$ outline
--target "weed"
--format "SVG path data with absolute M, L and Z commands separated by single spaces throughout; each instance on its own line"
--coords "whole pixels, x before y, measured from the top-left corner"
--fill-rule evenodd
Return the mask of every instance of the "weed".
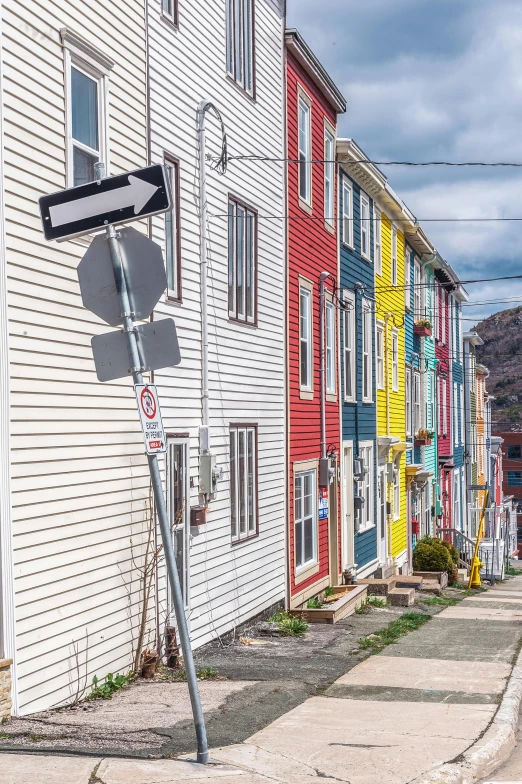
M 311 597 L 307 602 L 307 609 L 322 609 L 324 605 L 323 604 L 318 597 Z
M 387 645 L 395 643 L 399 638 L 419 628 L 431 619 L 431 617 L 422 613 L 408 612 L 389 624 L 388 626 L 372 635 L 359 639 L 359 647 L 364 650 L 370 650 L 377 652 Z
M 370 611 L 370 605 L 367 600 L 363 602 L 359 605 L 359 606 L 355 608 L 355 614 L 364 614 Z
M 334 591 L 332 587 L 330 586 L 329 586 L 325 589 L 324 594 L 324 596 L 327 597 L 333 596 L 334 595 Z
M 3 725 L 8 723 L 8 719 L 9 720 L 7 716 L 3 716 L 0 721 L 0 725 L 1 724 Z
M 198 669 L 196 673 L 198 680 L 207 680 L 216 679 L 218 676 L 218 672 L 214 668 L 209 667 L 203 668 Z
M 131 672 L 127 675 L 118 674 L 115 676 L 110 672 L 106 677 L 105 682 L 100 685 L 97 675 L 93 677 L 92 685 L 93 687 L 91 692 L 86 697 L 87 700 L 102 699 L 110 699 L 114 693 L 120 691 L 131 683 L 135 675 Z
M 387 605 L 387 599 L 379 596 L 370 595 L 367 599 L 368 604 L 374 607 L 381 608 L 385 608 Z
M 268 622 L 277 623 L 280 632 L 282 636 L 302 636 L 308 631 L 309 625 L 301 618 L 292 616 L 287 611 L 279 611 L 268 618 Z
M 459 603 L 457 599 L 441 597 L 434 596 L 426 599 L 420 600 L 420 603 L 430 606 L 453 606 Z
M 9 739 L 9 735 L 7 733 L 1 732 L 0 733 L 0 740 L 2 740 Z
M 522 574 L 522 569 L 519 569 L 515 567 L 509 566 L 508 566 L 505 571 L 506 575 L 513 576 L 517 576 Z

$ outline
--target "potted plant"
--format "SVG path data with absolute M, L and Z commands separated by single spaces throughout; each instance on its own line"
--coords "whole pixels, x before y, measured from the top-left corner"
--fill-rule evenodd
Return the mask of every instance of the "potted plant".
M 432 333 L 432 325 L 429 319 L 425 318 L 422 318 L 415 321 L 414 328 L 414 334 L 420 337 L 431 337 Z
M 415 436 L 415 446 L 427 446 L 431 445 L 434 433 L 425 428 L 421 428 Z

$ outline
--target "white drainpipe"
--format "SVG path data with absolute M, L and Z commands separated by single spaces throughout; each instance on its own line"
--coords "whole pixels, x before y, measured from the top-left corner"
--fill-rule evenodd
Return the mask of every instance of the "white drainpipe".
M 205 155 L 205 113 L 212 105 L 210 101 L 202 101 L 199 105 L 197 111 L 197 131 L 199 139 L 199 190 L 200 212 L 200 281 L 202 358 L 201 362 L 202 368 L 202 426 L 200 430 L 200 451 L 207 454 L 210 448 L 209 427 L 209 361 L 208 324 L 207 291 L 207 238 L 206 234 L 207 216 L 206 174 Z

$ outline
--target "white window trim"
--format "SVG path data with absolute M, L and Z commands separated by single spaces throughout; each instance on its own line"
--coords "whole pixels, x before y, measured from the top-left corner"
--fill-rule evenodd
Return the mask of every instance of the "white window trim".
M 385 359 L 384 352 L 385 354 L 384 341 L 384 330 L 385 332 L 384 322 L 376 319 L 376 336 L 375 341 L 376 346 L 375 350 L 376 356 L 376 385 L 378 390 L 385 390 Z M 380 333 L 381 341 L 382 354 L 379 359 L 379 342 L 377 337 Z M 379 366 L 381 371 L 379 373 Z
M 231 424 L 229 428 L 229 452 L 232 430 L 235 434 L 235 456 L 236 480 L 235 505 L 237 517 L 236 522 L 236 534 L 232 535 L 232 498 L 230 504 L 230 522 L 231 538 L 234 543 L 243 542 L 258 536 L 258 479 L 257 474 L 258 434 L 257 427 L 253 425 L 237 425 Z M 244 459 L 245 465 L 243 488 L 245 501 L 246 531 L 241 533 L 239 514 L 240 508 L 240 498 L 239 491 L 240 487 L 239 448 L 239 432 L 244 433 L 245 447 Z M 253 493 L 252 497 L 253 503 L 253 518 L 254 526 L 252 530 L 249 526 L 248 511 L 248 467 L 247 463 L 248 445 L 248 433 L 253 433 L 253 450 L 252 463 Z M 230 496 L 232 481 L 231 476 L 230 455 L 229 462 Z
M 413 435 L 415 436 L 419 430 L 423 427 L 422 406 L 422 382 L 420 370 L 414 369 L 413 374 L 413 427 L 414 431 Z M 416 392 L 417 394 L 417 400 L 416 397 Z
M 66 187 L 74 187 L 73 163 L 72 114 L 71 79 L 71 67 L 75 67 L 98 82 L 99 160 L 104 162 L 106 177 L 110 172 L 109 125 L 109 77 L 115 63 L 102 52 L 68 28 L 61 28 L 60 33 L 64 55 L 65 97 L 66 167 Z M 74 142 L 79 148 L 90 149 L 78 142 Z
M 343 302 L 350 306 L 344 310 L 343 339 L 344 397 L 345 402 L 356 402 L 357 398 L 356 360 L 356 343 L 357 337 L 356 326 L 355 295 L 351 292 L 345 291 L 343 295 Z M 349 397 L 346 393 L 346 324 L 349 319 L 351 327 L 351 334 L 354 340 L 353 344 L 350 348 L 350 364 L 352 383 L 352 390 L 353 394 Z
M 443 417 L 442 426 L 442 433 L 443 437 L 447 437 L 448 433 L 447 410 L 447 381 L 444 377 L 442 380 L 442 413 Z
M 170 210 L 175 230 L 175 239 L 173 246 L 175 256 L 174 275 L 175 289 L 167 288 L 166 299 L 178 301 L 181 299 L 180 283 L 181 275 L 181 261 L 179 251 L 180 246 L 179 239 L 179 211 L 178 207 L 179 203 L 178 185 L 179 175 L 179 162 L 170 157 L 167 153 L 163 155 L 163 164 L 165 168 L 171 170 L 172 176 L 171 192 L 172 198 L 172 209 Z M 167 247 L 166 212 L 163 217 L 164 241 L 164 256 L 166 271 L 168 277 L 167 259 L 168 261 Z
M 397 230 L 395 226 L 392 226 L 391 241 L 391 286 L 398 286 L 398 260 L 397 256 L 398 252 L 398 245 Z
M 327 399 L 335 398 L 336 394 L 336 309 L 330 296 L 326 293 L 325 310 L 325 359 L 326 387 Z M 331 351 L 332 362 L 331 367 L 331 376 L 333 380 L 333 386 L 329 386 L 329 364 L 328 360 L 329 350 L 327 338 L 328 334 L 328 325 L 329 313 L 332 320 L 331 337 L 332 342 Z
M 374 258 L 375 274 L 382 275 L 382 214 L 376 208 L 374 203 L 373 217 L 374 223 Z
M 305 205 L 308 209 L 312 209 L 312 178 L 313 174 L 311 161 L 312 153 L 312 100 L 299 84 L 298 86 L 298 105 L 297 128 L 297 137 L 298 159 L 301 153 L 300 142 L 300 104 L 306 107 L 308 112 L 308 127 L 307 136 L 308 150 L 304 151 L 305 157 L 307 176 L 307 192 L 305 197 L 301 196 L 301 165 L 299 161 L 298 166 L 298 196 L 300 204 Z
M 405 372 L 405 398 L 406 402 L 405 406 L 406 422 L 406 438 L 412 438 L 414 434 L 413 419 L 413 377 L 412 368 L 406 365 Z
M 371 236 L 371 223 L 370 200 L 368 196 L 362 191 L 360 193 L 360 211 L 361 253 L 361 257 L 367 261 L 371 262 L 371 252 L 370 248 Z M 367 242 L 366 241 L 367 253 L 363 253 L 363 227 L 365 230 Z M 367 208 L 367 218 L 363 218 L 363 203 Z
M 373 402 L 373 346 L 371 345 L 373 332 L 372 327 L 372 313 L 371 302 L 363 298 L 361 311 L 362 325 L 362 355 L 363 365 L 362 370 L 364 375 L 364 356 L 368 356 L 367 370 L 368 376 L 366 380 L 368 389 L 371 391 L 368 397 L 364 395 L 365 378 L 362 379 L 362 397 L 363 403 L 369 403 Z M 366 345 L 369 341 L 370 345 Z
M 314 336 L 313 323 L 313 287 L 311 283 L 303 278 L 299 278 L 299 387 L 302 396 L 312 398 L 313 396 L 313 388 L 314 366 L 313 360 L 314 356 L 313 345 Z M 307 347 L 308 353 L 309 385 L 302 385 L 301 380 L 301 291 L 307 292 L 309 296 L 309 323 Z
M 170 13 L 163 8 L 163 0 L 160 0 L 161 17 L 165 19 L 172 24 L 177 27 L 177 0 L 170 0 L 171 9 Z
M 324 124 L 324 144 L 325 158 L 324 179 L 325 205 L 325 222 L 328 227 L 334 228 L 335 218 L 335 174 L 336 170 L 335 163 L 335 138 L 336 140 L 335 130 L 325 119 Z M 326 199 L 327 187 L 327 182 L 330 181 L 330 198 L 328 204 Z M 331 154 L 328 153 L 328 144 L 331 139 Z
M 404 290 L 405 306 L 406 310 L 411 311 L 411 289 L 410 291 L 411 283 L 411 255 L 409 250 L 405 246 L 404 255 Z
M 420 264 L 416 259 L 414 262 L 414 279 L 413 283 L 414 289 L 414 320 L 418 320 L 423 316 L 422 305 L 422 269 Z
M 398 521 L 401 516 L 401 492 L 400 494 L 401 486 L 401 475 L 400 468 L 395 468 L 394 471 L 393 494 L 393 518 L 394 522 Z M 396 502 L 398 498 L 398 505 Z
M 309 463 L 294 463 L 294 490 L 293 494 L 294 512 L 293 516 L 294 536 L 294 573 L 296 577 L 301 577 L 301 581 L 305 579 L 310 570 L 314 571 L 318 563 L 318 540 L 319 536 L 318 525 L 318 497 L 319 493 L 318 480 L 318 469 L 316 460 Z M 315 481 L 313 485 L 314 493 L 313 526 L 314 540 L 313 542 L 314 554 L 312 559 L 297 566 L 295 557 L 296 551 L 296 542 L 295 529 L 297 520 L 295 514 L 295 490 L 297 477 L 300 475 L 313 472 L 315 476 Z
M 374 446 L 372 441 L 359 442 L 359 458 L 362 452 L 369 456 L 368 465 L 368 472 L 362 481 L 369 484 L 369 493 L 370 503 L 367 509 L 365 503 L 363 510 L 365 521 L 364 525 L 358 525 L 356 533 L 361 534 L 375 527 L 376 523 L 374 517 L 374 505 L 375 501 L 374 496 Z M 358 483 L 360 491 L 361 480 Z
M 245 67 L 246 59 L 244 49 L 244 28 L 243 26 L 242 47 L 241 55 L 242 59 L 242 77 L 238 78 L 238 70 L 235 57 L 236 53 L 235 23 L 235 19 L 232 20 L 232 28 L 230 28 L 229 21 L 229 13 L 234 17 L 236 12 L 236 2 L 241 2 L 241 10 L 243 13 L 244 7 L 243 8 L 244 0 L 227 0 L 225 12 L 226 60 L 226 71 L 229 78 L 250 96 L 254 96 L 255 83 L 255 2 L 250 2 L 250 54 L 251 58 L 249 63 L 250 73 L 250 87 L 246 85 L 245 72 Z M 232 54 L 232 70 L 229 69 L 228 55 L 229 47 Z M 232 39 L 228 39 L 230 29 L 232 29 Z
M 343 177 L 342 198 L 342 243 L 353 250 L 354 246 L 353 233 L 353 186 Z M 348 222 L 348 237 L 346 237 L 345 224 L 346 219 Z M 347 197 L 348 195 L 349 215 L 346 214 L 346 209 Z
M 399 333 L 397 329 L 393 327 L 392 332 L 392 392 L 399 392 Z M 396 351 L 394 351 L 394 346 L 396 346 Z

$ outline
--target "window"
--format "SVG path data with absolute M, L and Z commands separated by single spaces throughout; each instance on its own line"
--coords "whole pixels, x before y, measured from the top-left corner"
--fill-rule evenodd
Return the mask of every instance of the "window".
M 231 533 L 233 541 L 240 541 L 256 535 L 258 531 L 257 514 L 257 427 L 253 425 L 235 425 L 230 427 L 230 495 L 231 517 Z
M 392 227 L 392 253 L 391 266 L 392 264 L 391 273 L 391 282 L 393 286 L 397 286 L 398 282 L 397 256 L 397 232 L 395 228 L 396 227 Z
M 363 473 L 357 482 L 357 494 L 362 499 L 362 503 L 356 507 L 356 531 L 360 533 L 374 525 L 373 512 L 373 473 L 374 469 L 373 462 L 373 448 L 369 445 L 360 446 L 359 453 L 359 457 L 362 461 Z
M 401 480 L 400 469 L 394 469 L 394 506 L 393 511 L 394 521 L 399 520 L 401 512 Z
M 381 275 L 382 275 L 382 218 L 380 212 L 376 211 L 374 206 L 374 255 L 375 273 Z
M 454 444 L 458 444 L 458 435 L 459 431 L 458 426 L 458 388 L 457 383 L 453 382 L 453 396 L 452 400 L 453 410 L 453 440 Z
M 170 185 L 172 196 L 172 209 L 164 215 L 165 245 L 165 258 L 168 286 L 168 297 L 174 299 L 180 299 L 180 270 L 179 247 L 179 200 L 178 177 L 178 163 L 165 157 L 164 162 L 166 174 Z
M 298 147 L 299 169 L 299 196 L 306 204 L 311 205 L 311 181 L 312 175 L 311 152 L 311 108 L 309 104 L 301 94 L 298 103 Z
M 459 399 L 460 421 L 460 443 L 463 444 L 464 442 L 465 414 L 464 409 L 464 394 L 463 387 L 464 386 L 460 385 L 459 390 Z
M 448 434 L 447 410 L 447 382 L 444 377 L 442 380 L 442 433 L 445 438 Z
M 446 292 L 441 288 L 440 313 L 441 333 L 440 337 L 442 344 L 446 344 Z
M 398 334 L 397 330 L 393 329 L 392 332 L 392 390 L 397 393 L 399 389 L 399 357 Z
M 421 384 L 421 377 L 419 371 L 414 371 L 414 425 L 415 435 L 422 427 L 422 417 Z
M 294 546 L 295 550 L 295 566 L 297 571 L 308 564 L 317 560 L 317 474 L 316 469 L 295 473 L 295 509 L 294 514 L 295 536 Z
M 453 499 L 454 521 L 454 528 L 462 529 L 462 525 L 460 507 L 460 471 L 456 470 L 454 473 L 453 492 Z
M 372 341 L 372 314 L 370 302 L 366 300 L 362 300 L 362 349 L 363 367 L 362 371 L 363 391 L 363 402 L 372 402 L 372 372 L 373 374 L 372 361 L 373 350 Z
M 161 9 L 162 15 L 174 24 L 177 25 L 178 21 L 177 16 L 178 7 L 177 9 L 177 0 L 161 0 Z
M 300 286 L 300 385 L 303 390 L 312 390 L 312 292 L 307 288 Z
M 334 223 L 334 187 L 335 155 L 334 134 L 327 128 L 325 128 L 325 221 L 332 227 Z
M 100 75 L 96 75 L 89 69 L 73 62 L 70 66 L 69 74 L 70 94 L 69 175 L 69 180 L 72 186 L 82 185 L 96 179 L 94 164 L 102 159 L 103 139 L 104 135 L 103 130 L 102 117 L 104 113 L 102 104 L 104 98 L 103 79 Z
M 356 390 L 355 386 L 356 382 L 355 351 L 356 327 L 355 300 L 353 294 L 344 292 L 344 302 L 345 306 L 343 323 L 344 331 L 344 396 L 346 401 L 354 402 L 356 399 Z
M 522 486 L 522 472 L 518 471 L 508 471 L 508 486 Z
M 412 402 L 412 372 L 410 367 L 406 367 L 405 371 L 406 391 L 406 434 L 407 438 L 411 438 L 413 434 L 413 426 L 412 415 L 413 411 Z
M 414 319 L 416 320 L 420 319 L 423 315 L 422 304 L 421 281 L 421 268 L 419 262 L 415 260 L 414 267 Z
M 411 308 L 411 304 L 410 297 L 411 299 L 410 282 L 411 278 L 410 261 L 410 255 L 409 251 L 405 249 L 404 258 L 404 265 L 405 275 L 404 286 L 405 306 L 408 310 Z
M 507 445 L 507 459 L 512 460 L 518 460 L 522 459 L 522 445 Z
M 434 331 L 433 329 L 434 338 L 439 340 L 440 336 L 440 326 L 439 311 L 440 309 L 439 304 L 440 290 L 436 283 L 434 283 L 432 291 L 432 301 L 433 323 Z
M 369 199 L 365 194 L 361 193 L 360 202 L 360 217 L 361 239 L 361 254 L 365 259 L 370 260 L 370 203 Z
M 254 68 L 253 53 L 253 0 L 226 0 L 226 42 L 227 72 L 234 81 L 249 93 L 253 94 L 253 72 Z
M 352 219 L 353 211 L 353 190 L 347 181 L 343 181 L 342 218 L 342 239 L 344 244 L 353 248 L 353 223 Z
M 382 324 L 377 324 L 376 329 L 376 378 L 377 388 L 381 390 L 384 389 L 384 329 Z
M 442 382 L 441 378 L 437 377 L 436 384 L 436 392 L 438 408 L 437 411 L 438 415 L 437 420 L 437 432 L 438 436 L 442 436 L 443 409 L 442 390 Z
M 228 306 L 230 318 L 249 323 L 254 324 L 256 320 L 256 276 L 257 236 L 257 215 L 254 211 L 235 199 L 230 199 L 228 207 Z
M 325 306 L 326 310 L 325 316 L 326 338 L 326 392 L 334 395 L 336 390 L 335 369 L 335 309 L 332 302 L 327 301 Z

